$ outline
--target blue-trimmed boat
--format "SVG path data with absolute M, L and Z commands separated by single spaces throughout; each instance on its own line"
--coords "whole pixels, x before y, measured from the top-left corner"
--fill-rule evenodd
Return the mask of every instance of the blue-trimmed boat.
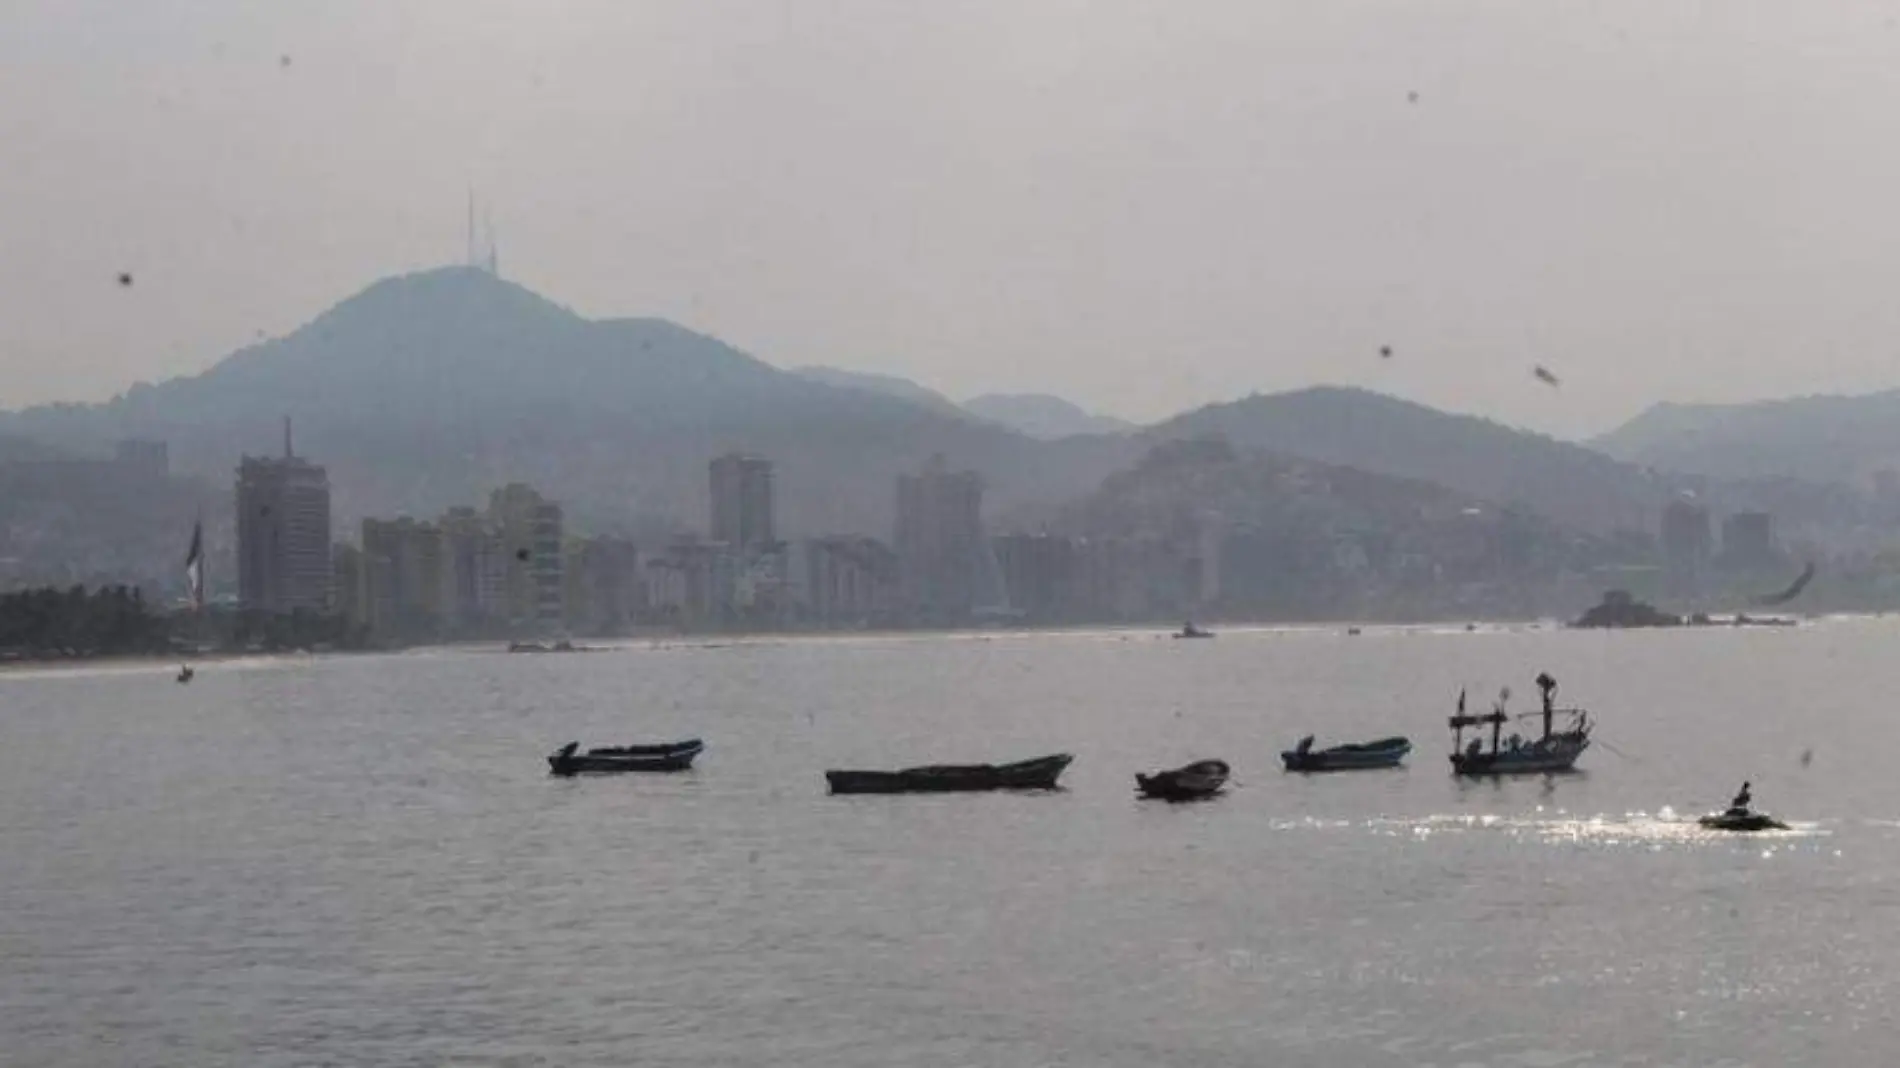
M 1343 744 L 1320 750 L 1312 749 L 1314 737 L 1310 735 L 1301 739 L 1296 748 L 1280 753 L 1286 769 L 1292 772 L 1321 772 L 1376 769 L 1398 767 L 1413 748 L 1408 738 L 1396 736 L 1363 743 Z

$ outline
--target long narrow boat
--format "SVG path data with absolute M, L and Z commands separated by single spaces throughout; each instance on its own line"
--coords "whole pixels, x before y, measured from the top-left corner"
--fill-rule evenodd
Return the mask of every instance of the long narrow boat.
M 572 742 L 547 757 L 553 775 L 570 776 L 581 773 L 664 772 L 687 770 L 704 749 L 704 742 L 698 738 L 672 743 L 595 748 L 578 754 L 579 742 Z
M 1281 752 L 1286 770 L 1292 772 L 1320 772 L 1373 769 L 1398 767 L 1412 748 L 1408 738 L 1396 736 L 1365 743 L 1345 744 L 1321 750 L 1312 749 L 1313 736 L 1308 735 L 1294 749 Z
M 1230 773 L 1229 764 L 1220 760 L 1202 760 L 1171 770 L 1136 775 L 1137 788 L 1146 797 L 1177 802 L 1208 799 L 1216 795 L 1223 789 Z
M 1058 778 L 1074 758 L 1069 754 L 1056 754 L 1030 760 L 1000 765 L 928 765 L 893 771 L 859 770 L 829 770 L 825 773 L 830 792 L 838 794 L 989 791 L 998 790 L 1050 790 L 1056 788 Z

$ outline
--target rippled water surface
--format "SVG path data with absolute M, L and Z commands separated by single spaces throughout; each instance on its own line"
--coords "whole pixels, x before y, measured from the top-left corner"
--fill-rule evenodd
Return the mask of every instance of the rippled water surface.
M 1900 973 L 1899 625 L 1829 620 L 1795 630 L 1593 634 L 1521 629 L 1229 631 L 1213 642 L 1174 642 L 1141 633 L 641 645 L 589 655 L 529 657 L 470 651 L 206 665 L 190 687 L 153 667 L 0 674 L 0 1061 L 8 1065 L 1264 1065 L 1892 1065 L 1900 1060 L 1892 1003 Z M 1509 683 L 1526 711 L 1540 669 L 1599 717 L 1601 739 L 1574 776 L 1462 784 L 1447 774 L 1445 717 L 1461 685 L 1487 697 Z M 1022 757 L 1074 751 L 1065 791 L 1044 795 L 826 797 L 823 768 Z M 571 738 L 594 744 L 692 735 L 710 743 L 692 774 L 557 781 L 542 756 Z M 1285 776 L 1275 754 L 1310 730 L 1327 742 L 1408 733 L 1418 748 L 1405 771 Z M 1175 806 L 1134 800 L 1132 773 L 1204 755 L 1229 759 L 1238 785 L 1215 803 Z M 1743 779 L 1794 831 L 1752 839 L 1711 836 L 1692 827 Z

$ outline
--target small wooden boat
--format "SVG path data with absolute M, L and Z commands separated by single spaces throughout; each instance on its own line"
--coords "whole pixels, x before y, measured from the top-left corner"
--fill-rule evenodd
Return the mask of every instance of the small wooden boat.
M 1211 638 L 1215 636 L 1213 632 L 1198 628 L 1191 620 L 1184 624 L 1183 629 L 1172 636 L 1178 639 L 1196 639 Z
M 195 670 L 188 665 L 181 666 L 176 678 L 176 682 L 180 684 L 188 684 L 195 678 Z
M 1190 801 L 1211 798 L 1222 790 L 1230 773 L 1229 765 L 1222 760 L 1202 760 L 1175 769 L 1157 772 L 1151 775 L 1136 774 L 1137 789 L 1146 797 L 1174 801 Z
M 578 754 L 579 742 L 571 742 L 547 757 L 553 775 L 570 776 L 581 773 L 664 772 L 687 770 L 704 749 L 704 743 L 698 738 L 680 742 L 646 745 L 595 748 Z
M 1314 738 L 1309 735 L 1301 740 L 1295 748 L 1281 753 L 1286 770 L 1292 772 L 1320 772 L 1398 767 L 1412 748 L 1408 738 L 1396 736 L 1365 743 L 1345 744 L 1321 750 L 1311 749 Z
M 1702 816 L 1697 822 L 1704 828 L 1729 832 L 1748 833 L 1772 830 L 1789 830 L 1787 825 L 1769 815 L 1744 808 L 1731 808 L 1723 812 Z
M 830 792 L 837 794 L 988 791 L 999 790 L 1050 790 L 1056 788 L 1058 778 L 1074 758 L 1069 754 L 1056 754 L 1030 760 L 1000 765 L 928 765 L 893 771 L 857 770 L 829 770 L 825 772 Z

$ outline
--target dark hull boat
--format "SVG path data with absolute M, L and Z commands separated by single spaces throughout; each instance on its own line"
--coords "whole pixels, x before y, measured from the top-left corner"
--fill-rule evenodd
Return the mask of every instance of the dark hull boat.
M 1732 808 L 1723 812 L 1703 816 L 1697 821 L 1702 827 L 1713 830 L 1744 833 L 1789 829 L 1787 825 L 1766 814 L 1742 808 Z
M 1219 760 L 1205 760 L 1192 763 L 1176 769 L 1158 772 L 1151 775 L 1136 774 L 1137 789 L 1146 797 L 1174 801 L 1190 801 L 1210 798 L 1222 791 L 1230 773 L 1229 764 Z
M 1496 752 L 1466 752 L 1453 754 L 1451 758 L 1454 774 L 1466 776 L 1493 776 L 1571 771 L 1588 744 L 1588 737 L 1559 735 L 1550 739 Z
M 1283 751 L 1281 755 L 1287 771 L 1302 772 L 1322 772 L 1387 768 L 1398 767 L 1411 749 L 1411 744 L 1406 737 L 1391 737 L 1371 742 L 1341 745 L 1322 750 L 1310 749 L 1312 739 L 1309 735 L 1293 750 Z
M 675 743 L 596 748 L 580 754 L 578 742 L 570 743 L 547 758 L 552 775 L 570 776 L 582 773 L 665 772 L 688 770 L 704 748 L 704 743 L 698 738 Z
M 1553 703 L 1557 682 L 1547 674 L 1540 674 L 1536 681 L 1542 693 L 1542 711 L 1519 718 L 1542 718 L 1542 736 L 1527 739 L 1514 735 L 1506 742 L 1502 737 L 1502 726 L 1512 718 L 1503 710 L 1508 688 L 1490 714 L 1465 715 L 1463 693 L 1459 697 L 1458 713 L 1449 720 L 1454 732 L 1454 747 L 1450 760 L 1455 776 L 1493 776 L 1570 771 L 1589 745 L 1593 725 L 1586 709 L 1557 709 Z M 1462 745 L 1462 732 L 1466 727 L 1491 727 L 1490 748 L 1485 749 L 1482 738 L 1473 739 L 1468 746 Z M 1564 730 L 1554 729 L 1555 718 L 1562 713 L 1570 722 Z
M 996 790 L 1048 790 L 1056 788 L 1058 778 L 1074 757 L 1068 754 L 1056 754 L 1031 760 L 1001 765 L 935 765 L 915 767 L 897 771 L 831 770 L 825 773 L 830 790 L 834 794 L 991 791 Z

